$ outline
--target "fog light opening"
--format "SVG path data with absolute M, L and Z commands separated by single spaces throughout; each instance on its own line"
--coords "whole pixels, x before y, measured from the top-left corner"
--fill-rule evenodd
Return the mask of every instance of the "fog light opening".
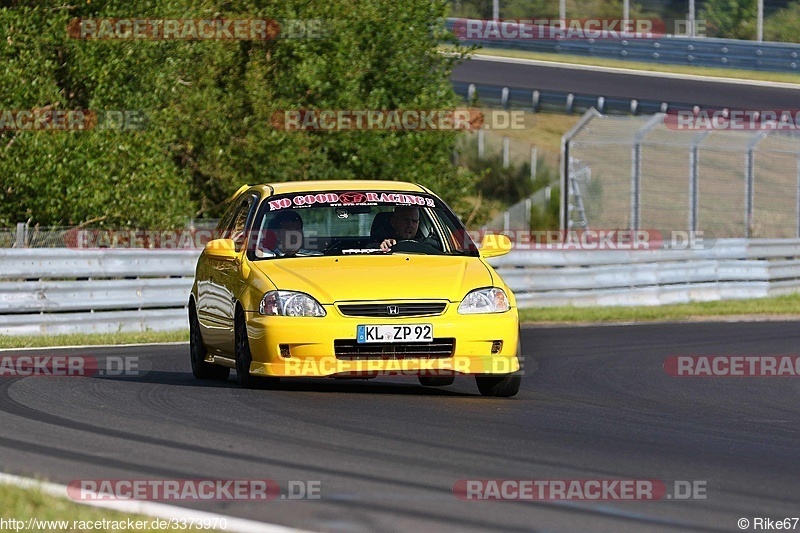
M 291 357 L 289 345 L 287 344 L 280 344 L 279 347 L 280 356 L 287 359 Z
M 492 341 L 491 354 L 498 354 L 502 351 L 503 341 L 501 340 Z

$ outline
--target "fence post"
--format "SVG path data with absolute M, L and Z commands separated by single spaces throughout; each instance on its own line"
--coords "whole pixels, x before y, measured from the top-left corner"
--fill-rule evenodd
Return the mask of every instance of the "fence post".
M 510 163 L 510 140 L 507 136 L 503 136 L 503 146 L 502 150 L 503 158 L 503 168 L 508 168 Z
M 525 211 L 526 229 L 529 230 L 531 229 L 531 216 L 532 204 L 532 200 L 529 196 L 525 201 Z
M 659 123 L 663 123 L 664 113 L 659 113 L 652 116 L 635 134 L 633 138 L 631 176 L 631 211 L 629 229 L 635 231 L 639 230 L 641 219 L 641 146 L 643 138 Z
M 753 191 L 754 161 L 753 152 L 749 144 L 745 156 L 745 199 L 744 228 L 744 238 L 750 238 L 751 234 Z
M 22 248 L 26 247 L 26 240 L 27 242 L 26 236 L 27 224 L 22 222 L 18 222 L 16 228 L 16 239 L 15 248 Z
M 641 192 L 640 188 L 641 184 L 641 142 L 634 142 L 632 149 L 631 191 L 631 211 L 629 225 L 631 230 L 638 231 L 641 217 L 641 205 L 640 207 Z
M 754 204 L 754 170 L 755 166 L 754 155 L 755 147 L 760 140 L 767 135 L 764 133 L 758 133 L 748 141 L 745 159 L 745 232 L 745 238 L 751 238 L 751 229 L 754 222 L 753 218 Z
M 689 158 L 689 229 L 690 234 L 696 232 L 698 220 L 698 170 L 698 145 L 693 141 L 690 147 Z
M 561 199 L 559 211 L 559 229 L 563 231 L 569 227 L 568 221 L 569 211 L 569 195 L 570 151 L 570 144 L 572 140 L 593 118 L 602 116 L 596 109 L 590 108 L 574 126 L 566 133 L 562 136 L 561 143 L 560 166 L 560 189 Z
M 531 181 L 535 181 L 537 173 L 538 153 L 536 145 L 531 145 L 530 165 L 531 171 Z
M 478 156 L 479 160 L 483 160 L 485 155 L 485 140 L 484 136 L 486 131 L 482 128 L 478 130 Z
M 702 142 L 711 132 L 707 131 L 696 134 L 692 139 L 689 154 L 689 230 L 691 234 L 697 231 L 698 221 L 699 191 L 699 147 Z

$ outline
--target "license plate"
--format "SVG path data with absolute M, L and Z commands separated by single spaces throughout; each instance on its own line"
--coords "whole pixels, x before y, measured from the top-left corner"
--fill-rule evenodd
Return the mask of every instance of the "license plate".
M 409 324 L 405 325 L 357 325 L 357 343 L 385 342 L 395 343 L 404 342 L 433 342 L 433 333 L 431 324 Z

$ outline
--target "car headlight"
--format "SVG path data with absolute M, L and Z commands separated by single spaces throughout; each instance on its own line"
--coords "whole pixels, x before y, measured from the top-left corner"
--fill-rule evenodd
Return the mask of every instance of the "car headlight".
M 497 313 L 507 311 L 511 308 L 507 295 L 502 289 L 496 288 L 485 288 L 472 291 L 464 298 L 458 308 L 458 313 L 463 314 Z
M 259 308 L 259 313 L 263 315 L 278 316 L 301 316 L 324 317 L 326 313 L 322 306 L 312 297 L 307 294 L 301 292 L 277 290 L 267 292 L 262 299 Z

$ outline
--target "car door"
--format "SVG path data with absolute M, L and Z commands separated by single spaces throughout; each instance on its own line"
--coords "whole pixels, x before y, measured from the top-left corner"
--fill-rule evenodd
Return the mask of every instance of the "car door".
M 229 354 L 233 354 L 234 328 L 234 314 L 236 298 L 244 284 L 241 273 L 242 252 L 246 241 L 246 230 L 252 218 L 256 203 L 256 195 L 250 194 L 239 201 L 227 227 L 223 229 L 223 238 L 233 239 L 237 254 L 235 258 L 225 259 L 208 257 L 208 278 L 206 286 L 205 305 L 207 312 L 206 330 L 204 332 L 204 339 L 208 347 Z
M 213 282 L 215 269 L 214 260 L 205 253 L 198 264 L 196 275 L 197 295 L 197 313 L 203 337 L 207 345 L 211 345 L 209 337 L 213 337 L 217 328 L 221 327 L 221 314 L 218 309 L 219 305 L 217 301 L 219 296 L 219 291 L 214 289 Z M 239 205 L 238 203 L 230 206 L 224 213 L 214 233 L 213 239 L 223 238 L 227 235 L 230 235 L 233 219 Z

